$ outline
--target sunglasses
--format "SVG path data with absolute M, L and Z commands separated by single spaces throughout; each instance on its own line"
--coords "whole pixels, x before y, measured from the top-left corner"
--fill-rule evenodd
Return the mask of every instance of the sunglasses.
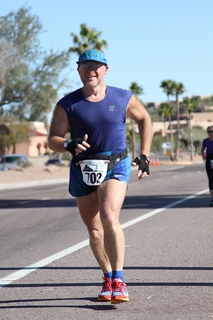
M 213 129 L 212 131 L 210 130 L 209 129 L 208 133 L 213 133 Z
M 103 66 L 105 64 L 99 63 L 91 63 L 89 64 L 85 63 L 81 63 L 83 64 L 79 64 L 79 67 L 83 69 L 83 70 L 87 70 L 89 68 L 93 70 L 95 70 Z

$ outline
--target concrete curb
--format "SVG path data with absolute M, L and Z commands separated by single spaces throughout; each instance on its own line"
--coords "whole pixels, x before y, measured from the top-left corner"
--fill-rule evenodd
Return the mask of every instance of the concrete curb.
M 163 161 L 162 160 L 161 165 L 190 165 L 201 164 L 204 162 L 202 161 L 195 161 L 197 162 L 191 161 Z
M 26 188 L 36 186 L 40 186 L 56 184 L 60 184 L 67 183 L 68 185 L 69 179 L 51 179 L 49 180 L 42 180 L 26 182 L 15 183 L 5 184 L 0 184 L 0 190 L 16 189 L 19 188 Z

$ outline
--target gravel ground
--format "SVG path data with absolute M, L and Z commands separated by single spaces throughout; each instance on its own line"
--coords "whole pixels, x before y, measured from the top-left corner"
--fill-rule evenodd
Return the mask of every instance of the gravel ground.
M 48 161 L 46 157 L 39 157 L 35 158 L 29 158 L 29 160 L 32 165 L 28 167 L 24 168 L 18 168 L 11 170 L 0 171 L 0 185 L 2 184 L 6 184 L 22 182 L 39 181 L 43 180 L 56 179 L 64 179 L 69 177 L 69 167 L 67 162 L 64 167 L 54 166 L 55 165 L 49 166 L 45 166 L 44 162 Z

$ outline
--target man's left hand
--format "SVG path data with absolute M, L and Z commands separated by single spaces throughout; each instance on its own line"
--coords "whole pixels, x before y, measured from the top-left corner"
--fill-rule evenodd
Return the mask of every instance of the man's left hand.
M 147 156 L 143 154 L 140 154 L 133 160 L 132 165 L 134 166 L 138 165 L 138 179 L 141 179 L 146 177 L 150 174 L 149 165 L 149 160 Z

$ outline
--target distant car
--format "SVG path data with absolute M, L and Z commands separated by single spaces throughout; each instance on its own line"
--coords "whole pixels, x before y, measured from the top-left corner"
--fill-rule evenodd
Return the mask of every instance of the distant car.
M 53 158 L 51 159 L 50 159 L 46 162 L 45 163 L 46 166 L 53 165 L 63 166 L 64 164 L 63 160 L 62 160 L 59 158 Z
M 0 170 L 10 170 L 16 167 L 24 167 L 29 165 L 30 164 L 28 159 L 26 155 L 24 154 L 6 154 L 0 158 Z

